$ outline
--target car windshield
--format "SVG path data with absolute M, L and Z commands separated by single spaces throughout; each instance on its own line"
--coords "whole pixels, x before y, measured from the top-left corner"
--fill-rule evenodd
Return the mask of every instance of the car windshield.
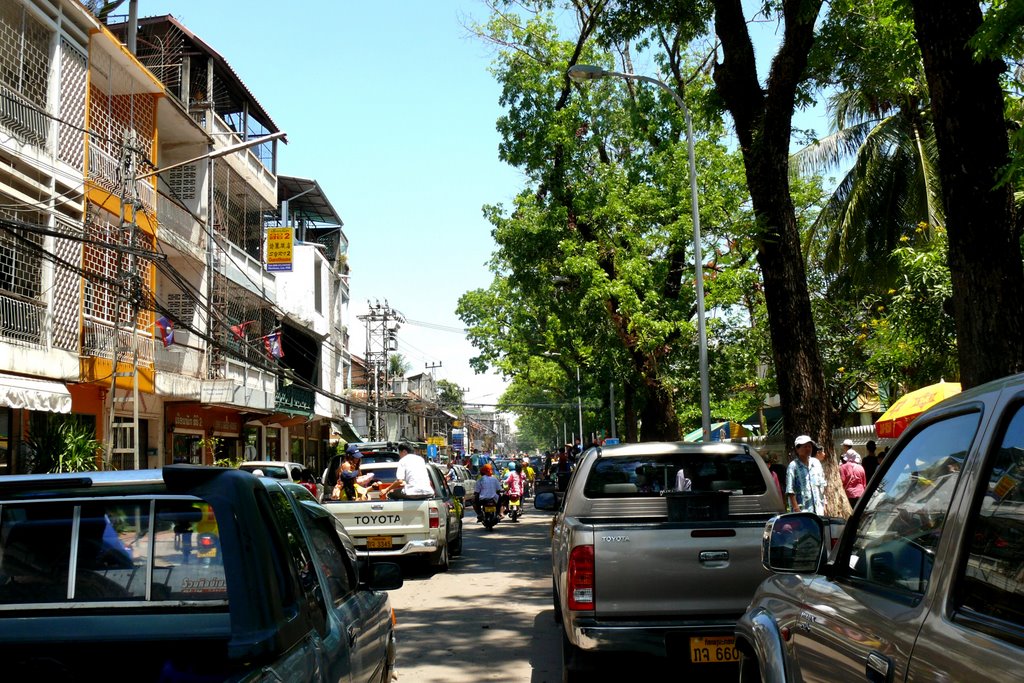
M 599 457 L 591 469 L 584 488 L 585 495 L 590 498 L 656 496 L 666 491 L 685 490 L 696 492 L 724 491 L 737 495 L 760 495 L 766 492 L 765 480 L 755 460 L 757 456 L 747 453 L 713 453 L 689 452 L 671 454 L 641 455 L 626 457 Z

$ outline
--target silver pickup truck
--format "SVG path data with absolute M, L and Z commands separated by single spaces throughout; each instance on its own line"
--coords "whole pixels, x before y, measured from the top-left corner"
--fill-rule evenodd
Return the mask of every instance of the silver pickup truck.
M 552 526 L 552 568 L 555 617 L 563 625 L 563 680 L 573 680 L 592 667 L 594 651 L 637 651 L 662 656 L 672 655 L 715 672 L 718 664 L 739 661 L 734 642 L 734 627 L 766 573 L 759 560 L 764 523 L 783 509 L 782 496 L 761 457 L 747 445 L 734 444 L 641 443 L 591 449 L 583 456 L 571 479 Z M 540 493 L 534 503 L 540 510 L 558 507 L 554 493 Z

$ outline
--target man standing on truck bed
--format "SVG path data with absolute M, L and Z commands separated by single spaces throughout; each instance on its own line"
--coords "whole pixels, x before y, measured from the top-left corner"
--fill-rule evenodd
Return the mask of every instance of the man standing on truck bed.
M 380 489 L 381 498 L 398 499 L 422 499 L 429 498 L 434 493 L 426 463 L 423 458 L 413 452 L 412 446 L 404 442 L 398 448 L 400 458 L 396 470 L 396 480 L 389 485 Z

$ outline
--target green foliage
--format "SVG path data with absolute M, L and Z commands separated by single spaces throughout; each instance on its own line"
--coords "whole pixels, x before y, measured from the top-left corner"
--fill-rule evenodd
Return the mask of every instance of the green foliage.
M 94 431 L 90 428 L 76 420 L 68 420 L 61 425 L 59 429 L 63 440 L 63 447 L 58 458 L 57 465 L 53 472 L 80 472 L 93 471 L 97 469 L 97 458 L 102 450 L 102 444 L 96 440 Z
M 439 390 L 439 402 L 441 407 L 451 412 L 461 412 L 464 402 L 464 393 L 458 385 L 448 380 L 441 379 L 436 382 Z
M 515 381 L 523 376 L 527 395 L 539 386 L 534 375 L 543 374 L 530 359 L 545 352 L 557 352 L 563 376 L 573 377 L 576 367 L 583 368 L 584 388 L 596 422 L 606 407 L 607 382 L 613 376 L 640 412 L 649 412 L 643 429 L 675 436 L 678 432 L 655 417 L 668 399 L 669 410 L 690 419 L 699 397 L 689 186 L 684 116 L 670 94 L 658 88 L 610 79 L 571 86 L 564 73 L 572 60 L 615 68 L 614 54 L 582 36 L 562 40 L 550 15 L 542 13 L 516 21 L 498 13 L 479 31 L 503 47 L 492 69 L 502 86 L 501 101 L 507 112 L 498 122 L 501 158 L 522 169 L 529 183 L 510 207 L 492 206 L 485 209 L 497 247 L 490 264 L 495 276 L 490 288 L 465 293 L 457 310 L 480 354 L 472 361 L 478 372 L 495 366 Z M 757 280 L 749 250 L 741 261 L 732 243 L 753 230 L 740 155 L 721 143 L 729 135 L 719 112 L 707 106 L 711 84 L 692 57 L 679 50 L 656 57 L 669 75 L 698 74 L 680 88 L 693 110 L 705 254 L 713 254 L 721 281 L 706 282 L 707 304 L 727 310 L 744 303 L 743 281 Z M 733 362 L 718 364 L 719 395 L 726 399 L 735 387 L 748 387 L 757 365 L 738 353 Z M 615 52 L 628 57 L 630 47 L 623 43 Z M 593 17 L 582 16 L 580 26 L 593 26 Z

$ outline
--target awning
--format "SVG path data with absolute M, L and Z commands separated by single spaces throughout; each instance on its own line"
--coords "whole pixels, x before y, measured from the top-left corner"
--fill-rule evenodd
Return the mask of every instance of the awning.
M 332 440 L 337 439 L 343 440 L 347 443 L 355 443 L 362 442 L 363 438 L 357 433 L 353 425 L 346 419 L 342 420 L 333 420 L 331 423 L 331 432 Z
M 70 413 L 72 408 L 72 397 L 64 384 L 56 381 L 24 377 L 0 373 L 0 405 L 12 408 L 61 413 Z

